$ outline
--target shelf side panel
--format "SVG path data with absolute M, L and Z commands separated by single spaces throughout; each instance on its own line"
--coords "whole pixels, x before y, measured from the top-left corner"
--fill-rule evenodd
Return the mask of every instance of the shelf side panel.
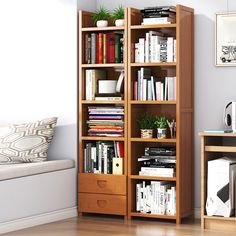
M 194 102 L 194 30 L 194 18 L 193 11 L 180 5 L 177 5 L 177 119 L 177 151 L 178 155 L 177 178 L 177 197 L 179 197 L 177 201 L 177 215 L 181 218 L 193 214 L 194 194 L 193 196 L 194 188 L 194 183 L 193 179 L 194 173 L 193 163 L 194 153 L 194 122 L 193 118 Z

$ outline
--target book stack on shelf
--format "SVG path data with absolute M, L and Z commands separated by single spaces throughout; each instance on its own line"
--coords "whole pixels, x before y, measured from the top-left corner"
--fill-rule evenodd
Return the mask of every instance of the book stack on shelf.
M 113 105 L 115 106 L 89 106 L 88 108 L 89 120 L 87 121 L 88 127 L 88 136 L 99 137 L 99 136 L 106 137 L 123 137 L 124 135 L 124 107 L 122 106 L 117 106 Z
M 170 182 L 164 181 L 152 181 L 148 182 L 144 181 L 141 183 L 136 184 L 136 210 L 137 212 L 154 214 L 163 215 L 175 215 L 176 213 L 176 188 L 174 184 Z
M 176 23 L 176 7 L 174 6 L 161 6 L 157 7 L 151 7 L 145 8 L 142 10 L 141 10 L 143 18 L 143 22 L 142 23 L 143 25 L 160 24 L 169 24 Z
M 124 32 L 122 31 L 113 31 L 115 32 L 105 33 L 86 33 L 85 38 L 85 63 L 88 64 L 96 64 L 117 63 L 123 63 L 123 50 Z
M 86 173 L 107 174 L 114 174 L 116 170 L 113 167 L 113 162 L 118 162 L 116 161 L 118 158 L 121 159 L 124 157 L 124 143 L 119 141 L 113 141 L 115 142 L 109 141 L 99 141 L 95 142 L 92 142 L 86 143 L 86 147 L 84 149 L 84 172 Z M 121 173 L 123 173 L 122 164 L 121 166 Z
M 138 159 L 139 165 L 141 168 L 140 172 L 139 170 L 139 175 L 146 176 L 150 176 L 169 177 L 173 177 L 175 176 L 176 166 L 176 151 L 174 147 L 146 147 L 145 150 L 145 155 L 139 158 Z
M 137 63 L 141 63 L 168 62 L 176 62 L 176 39 L 173 37 L 165 37 L 163 33 L 155 31 L 150 31 L 146 33 L 145 32 L 145 37 L 139 38 L 137 43 L 134 44 L 134 61 Z
M 155 76 L 151 76 L 151 70 L 148 68 L 140 68 L 140 70 L 138 70 L 138 76 L 137 80 L 134 81 L 134 89 L 133 87 L 134 95 L 134 100 L 152 100 L 165 101 L 176 100 L 176 77 L 165 77 L 164 79 L 158 78 L 153 77 Z

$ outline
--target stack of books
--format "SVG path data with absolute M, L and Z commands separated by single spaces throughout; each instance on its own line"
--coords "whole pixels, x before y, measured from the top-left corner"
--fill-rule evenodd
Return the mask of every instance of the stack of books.
M 134 82 L 133 93 L 133 99 L 136 100 L 140 100 L 147 101 L 145 100 L 158 101 L 171 101 L 176 100 L 176 77 L 165 77 L 164 79 L 151 76 L 151 70 L 148 68 L 140 68 L 140 70 L 138 70 L 138 74 L 137 78 Z
M 141 168 L 140 172 L 139 170 L 139 175 L 148 176 L 170 177 L 175 177 L 176 165 L 176 151 L 174 147 L 146 147 L 145 150 L 145 155 L 139 158 L 138 159 L 139 165 Z
M 147 32 L 144 38 L 139 38 L 138 42 L 134 44 L 134 61 L 137 63 L 145 63 L 164 62 L 176 62 L 176 41 L 177 40 L 172 37 L 167 37 L 163 36 L 163 33 L 154 31 L 151 31 Z
M 84 59 L 86 64 L 91 64 L 122 63 L 123 61 L 123 42 L 124 40 L 123 35 L 124 35 L 123 31 L 114 31 L 116 32 L 106 33 L 90 33 L 92 34 L 87 33 L 85 36 L 85 59 Z
M 86 145 L 84 149 L 84 173 L 88 173 L 107 174 L 113 174 L 113 159 L 116 158 L 123 158 L 124 156 L 124 143 L 122 142 L 106 142 L 99 141 L 91 143 L 86 143 Z
M 159 7 L 151 7 L 145 8 L 142 10 L 141 11 L 143 16 L 143 20 L 142 24 L 144 25 L 159 24 L 168 24 L 175 23 L 176 21 L 176 7 L 174 6 L 161 6 Z
M 89 120 L 87 121 L 88 127 L 88 136 L 92 136 L 115 137 L 123 137 L 124 135 L 124 107 L 122 106 L 89 106 L 88 108 Z
M 137 212 L 154 214 L 165 215 L 175 215 L 176 213 L 176 188 L 173 183 L 168 182 L 164 181 L 151 181 L 150 184 L 144 181 L 141 183 L 136 184 L 136 210 Z

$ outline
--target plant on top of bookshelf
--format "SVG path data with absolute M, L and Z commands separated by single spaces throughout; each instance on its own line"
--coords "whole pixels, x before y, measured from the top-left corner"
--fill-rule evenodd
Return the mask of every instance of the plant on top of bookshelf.
M 114 23 L 115 23 L 116 26 L 124 26 L 124 22 L 125 10 L 123 6 L 121 5 L 118 6 L 118 7 L 114 9 L 111 15 L 112 18 Z
M 168 119 L 164 116 L 159 116 L 161 117 L 156 117 L 154 123 L 157 128 L 157 138 L 161 139 L 166 138 L 166 132 L 168 125 Z
M 141 138 L 152 138 L 153 136 L 153 129 L 155 126 L 154 121 L 155 123 L 155 118 L 150 114 L 148 114 L 147 112 L 143 114 L 138 122 L 140 126 L 141 134 Z
M 94 23 L 95 25 L 96 23 L 97 27 L 107 27 L 108 25 L 108 21 L 110 18 L 111 17 L 109 12 L 104 6 L 100 6 L 98 10 L 93 13 L 92 16 Z

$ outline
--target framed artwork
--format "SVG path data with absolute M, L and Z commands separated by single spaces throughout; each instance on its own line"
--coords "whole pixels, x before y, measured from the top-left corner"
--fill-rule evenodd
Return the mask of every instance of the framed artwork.
M 216 28 L 215 43 L 216 47 L 215 52 L 215 62 L 216 66 L 236 66 L 236 29 L 236 12 L 232 13 L 217 13 L 216 16 Z

